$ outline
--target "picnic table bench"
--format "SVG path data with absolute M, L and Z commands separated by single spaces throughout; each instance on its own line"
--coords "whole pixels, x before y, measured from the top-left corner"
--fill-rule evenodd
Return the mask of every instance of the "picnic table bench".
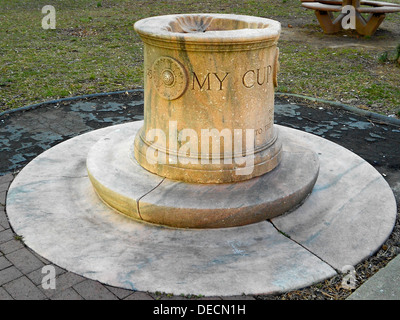
M 324 32 L 328 34 L 335 33 L 343 29 L 342 20 L 350 13 L 342 8 L 346 6 L 352 6 L 355 10 L 355 29 L 360 34 L 369 36 L 373 35 L 379 26 L 385 18 L 386 13 L 400 12 L 400 5 L 392 3 L 378 1 L 356 0 L 301 0 L 303 7 L 314 10 L 318 20 Z M 335 18 L 332 12 L 340 12 L 340 14 Z M 370 15 L 366 18 L 360 14 L 368 14 Z

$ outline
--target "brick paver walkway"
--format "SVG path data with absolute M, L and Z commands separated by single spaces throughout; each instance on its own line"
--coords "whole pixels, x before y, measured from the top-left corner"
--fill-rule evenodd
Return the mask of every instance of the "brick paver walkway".
M 190 297 L 174 296 L 169 294 L 157 292 L 153 293 L 129 290 L 121 288 L 112 287 L 84 277 L 54 265 L 49 261 L 37 254 L 26 246 L 21 238 L 14 233 L 8 221 L 5 208 L 7 191 L 14 177 L 11 173 L 0 177 L 0 300 L 78 300 L 159 300 L 195 299 L 230 300 L 234 299 L 247 300 L 256 300 L 251 296 L 227 297 Z M 46 270 L 41 270 L 48 265 L 54 266 L 56 271 L 55 284 L 55 289 L 47 289 L 43 288 L 42 284 L 47 274 Z

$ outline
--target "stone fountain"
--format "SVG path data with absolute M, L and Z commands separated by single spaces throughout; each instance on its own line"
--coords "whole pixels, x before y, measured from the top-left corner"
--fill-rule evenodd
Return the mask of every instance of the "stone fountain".
M 392 191 L 380 174 L 360 157 L 338 145 L 308 133 L 274 124 L 274 90 L 277 85 L 280 23 L 266 18 L 217 14 L 187 14 L 152 17 L 137 22 L 134 27 L 144 42 L 144 120 L 108 127 L 78 136 L 49 149 L 26 166 L 13 181 L 7 196 L 7 213 L 14 229 L 32 249 L 52 262 L 78 274 L 115 286 L 139 290 L 168 292 L 178 294 L 228 295 L 247 293 L 276 293 L 306 286 L 335 275 L 346 266 L 358 263 L 373 253 L 386 239 L 395 225 L 396 205 Z
M 132 151 L 125 150 L 126 154 L 130 153 L 132 162 L 110 165 L 109 161 L 103 159 L 119 153 L 116 141 L 127 139 L 122 133 L 92 151 L 88 158 L 88 171 L 97 192 L 105 202 L 127 216 L 144 221 L 176 227 L 193 228 L 229 227 L 258 222 L 281 214 L 300 204 L 311 191 L 317 178 L 319 169 L 318 156 L 312 151 L 290 141 L 286 141 L 286 149 L 281 148 L 286 133 L 280 133 L 274 123 L 274 89 L 277 84 L 279 50 L 276 45 L 280 34 L 280 23 L 269 19 L 253 17 L 216 14 L 187 15 L 148 18 L 135 23 L 135 29 L 144 41 L 144 123 L 136 135 Z M 169 199 L 169 205 L 155 201 L 141 204 L 140 197 L 146 193 L 147 174 L 142 168 L 166 179 L 155 191 Z M 126 180 L 136 180 L 135 193 L 128 194 L 121 189 Z M 133 202 L 139 202 L 137 208 L 128 205 Z M 182 202 L 182 188 L 186 193 Z M 116 167 L 122 174 L 114 173 Z M 143 189 L 137 192 L 143 182 Z M 231 199 L 237 199 L 235 204 Z

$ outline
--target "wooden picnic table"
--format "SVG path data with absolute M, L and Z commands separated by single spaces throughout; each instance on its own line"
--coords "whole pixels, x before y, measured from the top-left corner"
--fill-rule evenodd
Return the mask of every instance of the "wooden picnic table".
M 373 35 L 386 16 L 386 13 L 400 12 L 400 5 L 386 2 L 376 1 L 350 0 L 302 0 L 302 6 L 309 9 L 313 9 L 324 32 L 328 34 L 335 33 L 343 29 L 342 20 L 350 13 L 347 11 L 342 12 L 343 7 L 350 5 L 355 9 L 355 29 L 360 34 L 369 36 Z M 334 18 L 333 12 L 341 12 L 338 16 Z M 369 14 L 369 17 L 365 17 L 361 14 Z

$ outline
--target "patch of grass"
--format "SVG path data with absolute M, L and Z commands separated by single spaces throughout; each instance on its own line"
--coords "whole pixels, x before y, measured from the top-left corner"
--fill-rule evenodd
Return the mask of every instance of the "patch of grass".
M 378 101 L 380 105 L 377 112 L 392 113 L 395 106 L 399 105 L 400 99 L 400 89 L 398 85 L 400 78 L 399 68 L 393 65 L 381 65 L 372 53 L 367 52 L 362 48 L 343 48 L 339 49 L 317 48 L 307 44 L 300 46 L 289 43 L 282 43 L 285 49 L 281 55 L 281 68 L 279 80 L 278 92 L 295 93 L 348 103 L 370 107 Z
M 320 41 L 333 38 L 322 33 L 312 10 L 303 9 L 298 0 L 277 0 L 261 1 L 255 0 L 207 1 L 185 0 L 101 0 L 53 0 L 51 4 L 56 8 L 56 30 L 43 30 L 41 26 L 43 4 L 35 1 L 11 0 L 2 0 L 0 11 L 0 111 L 62 97 L 108 91 L 127 90 L 143 86 L 143 43 L 133 29 L 133 24 L 138 20 L 146 17 L 167 14 L 202 12 L 232 13 L 266 17 L 281 21 L 284 28 L 289 24 L 304 31 L 304 38 L 289 42 L 282 34 L 279 44 L 281 55 L 281 67 L 278 91 L 308 95 L 330 100 L 349 101 L 369 107 L 369 103 L 378 101 L 382 112 L 392 112 L 400 103 L 400 68 L 392 64 L 380 63 L 379 55 L 384 48 L 367 49 L 363 47 L 332 49 L 314 44 L 309 38 Z M 400 25 L 400 14 L 389 15 L 391 25 Z M 353 40 L 372 42 L 374 36 L 369 39 Z
M 23 242 L 24 240 L 23 241 L 23 236 L 18 235 L 14 235 L 14 239 L 18 241 Z
M 379 56 L 378 60 L 381 64 L 382 63 L 388 62 L 388 52 L 384 52 L 380 55 Z
M 289 235 L 284 232 L 280 230 L 278 230 L 282 235 L 288 238 L 291 238 L 290 235 Z
M 400 43 L 395 49 L 391 50 L 385 51 L 379 55 L 378 60 L 381 63 L 392 63 L 396 64 L 400 58 Z

